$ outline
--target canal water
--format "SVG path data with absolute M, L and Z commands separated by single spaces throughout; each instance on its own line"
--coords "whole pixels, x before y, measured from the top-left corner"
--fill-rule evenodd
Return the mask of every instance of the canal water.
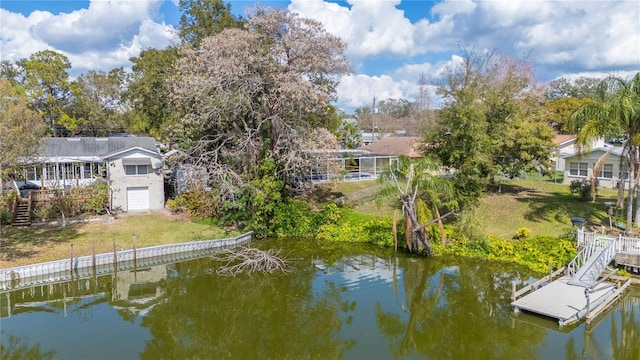
M 635 359 L 640 359 L 640 291 L 633 289 L 610 311 L 588 327 L 584 324 L 560 329 L 553 321 L 526 314 L 514 314 L 510 305 L 511 281 L 523 284 L 535 280 L 537 275 L 511 264 L 452 258 L 429 259 L 394 253 L 388 250 L 351 244 L 318 242 L 313 240 L 269 240 L 251 244 L 258 247 L 279 249 L 292 265 L 288 273 L 230 277 L 218 276 L 215 271 L 221 265 L 208 257 L 185 262 L 156 266 L 53 285 L 40 286 L 0 293 L 1 358 L 58 359 Z

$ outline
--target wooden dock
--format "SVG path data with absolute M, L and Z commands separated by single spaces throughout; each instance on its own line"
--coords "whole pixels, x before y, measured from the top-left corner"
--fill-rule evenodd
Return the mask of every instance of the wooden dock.
M 615 296 L 617 289 L 615 284 L 604 282 L 598 285 L 593 289 L 588 289 L 581 286 L 573 285 L 568 284 L 570 277 L 564 276 L 515 301 L 511 305 L 518 311 L 525 311 L 545 316 L 550 318 L 557 319 L 560 326 L 568 325 L 587 317 L 588 313 L 594 311 L 598 306 L 607 302 L 611 297 Z
M 578 230 L 578 245 L 581 249 L 573 261 L 563 268 L 517 291 L 514 283 L 512 291 L 512 305 L 516 312 L 524 311 L 540 315 L 557 320 L 560 326 L 568 325 L 584 319 L 589 323 L 595 318 L 607 310 L 624 292 L 634 280 L 628 279 L 623 283 L 606 281 L 613 273 L 603 278 L 602 274 L 612 261 L 617 265 L 622 264 L 637 269 L 635 261 L 640 255 L 640 239 L 619 237 L 615 238 L 607 237 Z M 562 276 L 555 280 L 555 276 Z

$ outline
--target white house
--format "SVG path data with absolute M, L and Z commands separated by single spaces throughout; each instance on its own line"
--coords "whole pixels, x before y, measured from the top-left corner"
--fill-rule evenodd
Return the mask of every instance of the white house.
M 577 138 L 576 135 L 564 134 L 557 134 L 553 141 L 555 145 L 555 153 L 551 160 L 554 165 L 555 171 L 564 172 L 565 170 L 565 158 L 569 156 L 574 155 L 580 152 L 580 149 L 576 143 Z M 609 146 L 605 143 L 604 138 L 597 138 L 589 147 L 593 149 L 595 148 Z
M 624 165 L 622 153 L 623 147 L 604 146 L 600 146 L 584 152 L 569 155 L 565 155 L 562 159 L 565 164 L 563 183 L 568 184 L 577 179 L 590 179 L 595 175 L 598 180 L 598 186 L 605 188 L 616 188 L 620 181 L 626 179 L 626 170 Z M 608 156 L 602 168 L 598 174 L 593 173 L 594 164 L 607 152 Z
M 87 137 L 61 138 L 48 138 L 43 141 L 42 147 L 36 160 L 30 160 L 22 169 L 22 174 L 18 174 L 18 179 L 48 189 L 58 189 L 92 185 L 101 180 L 106 180 L 109 186 L 111 208 L 126 211 L 158 210 L 164 208 L 164 179 L 162 169 L 162 157 L 158 150 L 159 146 L 153 138 L 147 137 L 120 136 L 99 138 Z

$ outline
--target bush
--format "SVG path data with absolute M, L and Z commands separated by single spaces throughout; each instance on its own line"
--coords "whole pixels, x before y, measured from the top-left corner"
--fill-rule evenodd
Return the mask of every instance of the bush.
M 180 194 L 173 199 L 169 199 L 166 204 L 167 208 L 174 213 L 179 213 L 186 212 L 193 217 L 205 218 L 216 217 L 219 213 L 219 209 L 217 196 L 215 193 L 202 190 L 197 190 L 191 192 Z
M 33 207 L 32 213 L 34 218 L 43 221 L 55 218 L 58 214 L 54 206 L 48 203 L 44 203 L 42 204 L 38 204 Z
M 542 273 L 547 272 L 550 264 L 556 269 L 564 266 L 574 258 L 576 254 L 575 248 L 570 240 L 551 236 L 536 236 L 519 241 L 505 240 L 493 237 L 487 237 L 480 241 L 457 240 L 452 246 L 436 246 L 437 254 L 450 254 L 458 256 L 476 257 L 515 263 L 523 265 L 535 271 Z
M 89 198 L 84 205 L 83 210 L 92 214 L 97 215 L 102 214 L 105 210 L 105 208 L 108 203 L 109 192 L 108 191 L 108 185 L 105 183 L 99 183 L 92 187 L 91 188 Z
M 8 210 L 4 208 L 0 208 L 0 226 L 2 225 L 6 225 L 11 224 L 12 218 L 12 216 L 11 211 Z
M 525 227 L 521 228 L 519 228 L 516 232 L 514 239 L 519 240 L 525 239 L 529 237 L 531 234 L 531 230 Z
M 361 242 L 369 243 L 384 246 L 393 246 L 392 219 L 388 217 L 378 217 L 359 213 L 351 209 L 332 207 L 328 209 L 324 208 L 323 225 L 319 226 L 317 237 L 320 239 L 338 241 Z
M 294 200 L 280 203 L 275 207 L 273 217 L 270 221 L 270 225 L 269 232 L 271 236 L 282 237 L 307 237 L 314 236 L 317 231 L 317 226 L 315 222 L 314 214 L 307 202 Z
M 591 190 L 591 184 L 589 180 L 583 179 L 581 180 L 573 180 L 570 184 L 570 192 L 573 194 L 578 194 L 579 199 L 582 201 L 588 201 L 592 199 Z M 594 187 L 597 193 L 597 181 Z

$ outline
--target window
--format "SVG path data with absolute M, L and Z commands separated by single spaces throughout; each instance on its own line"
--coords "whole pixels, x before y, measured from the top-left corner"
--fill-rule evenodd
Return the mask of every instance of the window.
M 45 169 L 45 178 L 48 180 L 55 180 L 57 171 L 56 168 L 56 164 L 46 164 Z
M 86 179 L 91 179 L 93 174 L 92 167 L 92 163 L 88 162 L 85 162 L 83 166 L 83 178 Z
M 75 179 L 74 172 L 74 164 L 69 163 L 65 163 L 63 164 L 59 164 L 62 169 L 60 175 L 61 175 L 60 180 L 66 179 L 70 180 Z
M 609 179 L 613 178 L 613 164 L 604 164 L 604 165 L 600 172 L 599 177 L 602 178 L 607 178 Z
M 125 174 L 133 176 L 138 175 L 144 175 L 148 174 L 148 165 L 125 165 Z
M 580 163 L 576 162 L 572 162 L 570 163 L 569 174 L 572 176 L 582 176 L 586 177 L 588 174 L 587 175 L 588 167 L 588 163 L 584 163 L 582 162 Z

